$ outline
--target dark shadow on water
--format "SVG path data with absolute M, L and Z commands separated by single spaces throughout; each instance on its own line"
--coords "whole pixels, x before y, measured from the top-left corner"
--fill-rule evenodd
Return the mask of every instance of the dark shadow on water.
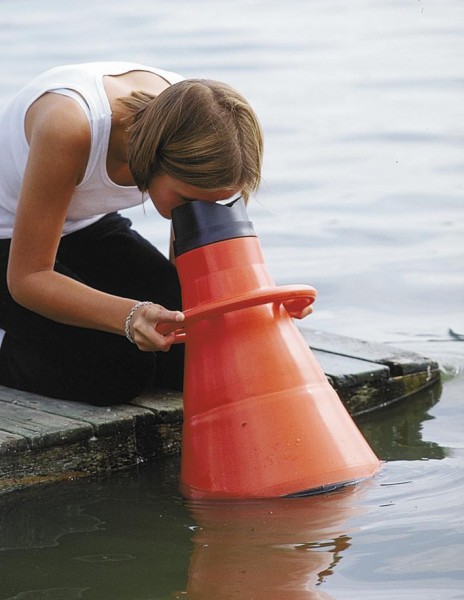
M 114 473 L 109 476 L 91 478 L 34 488 L 0 497 L 0 596 L 1 600 L 45 599 L 70 600 L 76 598 L 102 600 L 164 598 L 185 581 L 191 547 L 190 518 L 177 491 L 178 461 L 166 461 L 158 466 Z
M 433 418 L 428 411 L 438 403 L 442 393 L 442 385 L 438 384 L 430 388 L 422 391 L 413 396 L 397 402 L 377 411 L 357 417 L 355 421 L 379 458 L 386 461 L 403 460 L 442 459 L 447 455 L 447 450 L 434 442 L 422 439 L 422 423 Z

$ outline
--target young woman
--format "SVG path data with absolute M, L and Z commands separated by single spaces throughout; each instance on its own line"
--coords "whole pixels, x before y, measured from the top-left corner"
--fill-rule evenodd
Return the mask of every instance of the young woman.
M 131 222 L 116 212 L 151 199 L 161 216 L 169 219 L 172 208 L 193 200 L 213 202 L 241 194 L 246 200 L 259 186 L 262 160 L 262 134 L 257 118 L 245 98 L 225 84 L 207 80 L 184 80 L 175 73 L 131 63 L 91 63 L 54 68 L 34 79 L 19 92 L 0 114 L 0 144 L 3 150 L 0 171 L 0 326 L 5 331 L 0 351 L 0 384 L 56 397 L 103 405 L 127 402 L 151 384 L 182 389 L 183 345 L 173 345 L 174 334 L 162 335 L 155 330 L 158 323 L 182 322 L 180 289 L 174 265 L 131 228 Z

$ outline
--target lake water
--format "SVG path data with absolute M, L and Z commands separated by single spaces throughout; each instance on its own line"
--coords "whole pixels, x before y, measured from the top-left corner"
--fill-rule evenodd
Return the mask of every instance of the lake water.
M 459 0 L 254 0 L 171 0 L 163 3 L 144 0 L 63 3 L 53 0 L 0 0 L 0 104 L 31 77 L 54 65 L 95 60 L 131 60 L 179 71 L 186 76 L 223 79 L 246 94 L 262 120 L 266 146 L 263 187 L 248 209 L 277 284 L 306 283 L 318 288 L 317 308 L 302 326 L 388 343 L 435 357 L 443 371 L 443 387 L 357 421 L 384 464 L 379 476 L 351 491 L 303 500 L 193 505 L 184 502 L 177 491 L 178 459 L 93 479 L 62 483 L 3 497 L 0 515 L 0 600 L 147 600 L 160 599 L 323 600 L 398 599 L 443 600 L 463 598 L 464 394 L 464 208 L 464 3 Z M 166 251 L 169 226 L 150 207 L 128 211 L 141 231 Z

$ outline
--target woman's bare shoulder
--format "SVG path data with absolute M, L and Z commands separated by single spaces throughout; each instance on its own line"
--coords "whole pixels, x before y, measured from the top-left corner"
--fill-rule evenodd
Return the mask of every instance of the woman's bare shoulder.
M 80 182 L 84 175 L 90 153 L 91 139 L 90 125 L 84 112 L 77 102 L 66 96 L 53 93 L 46 93 L 33 103 L 28 111 L 25 122 L 25 132 L 30 147 L 29 156 L 29 165 L 38 165 L 38 175 L 43 170 L 49 172 L 52 164 L 56 166 L 56 169 L 76 184 Z
M 44 139 L 67 139 L 70 144 L 82 144 L 84 148 L 90 144 L 90 125 L 84 112 L 77 102 L 71 98 L 57 93 L 48 92 L 39 97 L 28 109 L 25 120 L 25 128 L 26 138 L 30 144 L 34 135 L 39 135 Z

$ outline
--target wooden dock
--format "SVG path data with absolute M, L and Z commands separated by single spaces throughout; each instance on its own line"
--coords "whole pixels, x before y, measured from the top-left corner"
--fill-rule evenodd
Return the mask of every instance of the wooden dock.
M 35 484 L 85 476 L 90 474 L 129 467 L 145 461 L 156 461 L 159 457 L 180 452 L 182 421 L 182 398 L 180 393 L 163 390 L 139 397 L 127 405 L 108 407 L 96 407 L 86 404 L 53 399 L 0 386 L 0 494 Z M 430 359 L 383 344 L 377 344 L 302 328 L 302 333 L 334 388 L 352 416 L 377 409 L 414 394 L 420 390 L 438 383 L 440 376 L 438 365 Z

